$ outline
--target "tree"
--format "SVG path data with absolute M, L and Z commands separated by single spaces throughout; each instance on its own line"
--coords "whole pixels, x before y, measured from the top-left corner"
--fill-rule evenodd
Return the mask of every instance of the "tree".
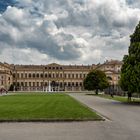
M 97 95 L 98 93 L 98 91 L 101 90 L 102 90 L 108 87 L 109 85 L 109 83 L 105 74 L 105 73 L 99 70 L 93 70 L 95 71 L 91 71 L 90 74 L 89 72 L 86 78 L 84 80 L 84 88 L 90 91 L 93 90 L 95 90 Z
M 123 65 L 121 71 L 121 76 L 120 83 L 121 87 L 124 91 L 128 91 L 129 94 L 127 95 L 131 97 L 131 94 L 135 92 L 140 93 L 140 21 L 139 23 L 136 27 L 135 31 L 134 32 L 130 37 L 130 42 L 129 51 L 128 55 L 125 55 L 123 59 Z

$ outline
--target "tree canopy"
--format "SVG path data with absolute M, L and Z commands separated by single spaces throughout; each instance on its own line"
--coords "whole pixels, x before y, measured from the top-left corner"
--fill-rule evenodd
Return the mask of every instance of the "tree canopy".
M 84 80 L 84 88 L 90 91 L 92 90 L 96 90 L 96 94 L 98 94 L 98 90 L 102 90 L 108 87 L 109 85 L 109 83 L 105 74 L 105 73 L 99 70 L 94 70 L 89 73 L 88 74 L 86 78 Z
M 136 27 L 135 31 L 134 32 L 130 37 L 130 44 L 128 54 L 129 55 L 125 55 L 123 59 L 123 63 L 124 63 L 122 67 L 121 74 L 120 84 L 123 90 L 128 91 L 132 93 L 136 92 L 139 93 L 140 93 L 140 21 L 139 23 Z

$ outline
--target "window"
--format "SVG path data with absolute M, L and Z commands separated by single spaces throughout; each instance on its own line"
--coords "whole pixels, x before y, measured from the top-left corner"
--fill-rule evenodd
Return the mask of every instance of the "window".
M 68 86 L 71 86 L 71 84 L 72 83 L 68 82 Z
M 21 83 L 17 82 L 17 86 L 20 86 L 20 84 Z
M 31 78 L 31 74 L 30 72 L 28 77 Z
M 21 73 L 21 78 L 23 78 L 23 73 Z
M 82 82 L 81 81 L 79 85 L 82 86 Z
M 51 78 L 51 74 L 49 74 L 49 78 Z
M 40 77 L 43 78 L 43 74 L 40 74 Z
M 39 78 L 39 74 L 37 72 L 36 77 Z
M 47 76 L 49 75 L 45 74 L 45 78 L 47 78 Z
M 25 78 L 27 78 L 27 73 L 25 73 Z
M 47 82 L 45 82 L 45 86 L 47 86 Z
M 21 82 L 21 86 L 24 86 L 24 84 L 25 83 Z
M 74 74 L 72 74 L 72 78 L 74 78 Z
M 56 78 L 60 77 L 59 76 L 58 72 L 56 75 Z
M 33 86 L 35 87 L 35 82 L 33 82 Z
M 112 80 L 112 77 L 111 76 L 107 76 L 108 81 L 109 80 Z
M 25 86 L 27 87 L 27 82 L 25 82 Z
M 40 86 L 43 86 L 43 82 L 39 83 L 42 85 Z
M 62 87 L 62 82 L 60 82 L 60 87 Z
M 83 74 L 84 78 L 86 77 L 86 74 Z
M 31 87 L 31 82 L 29 82 L 29 86 Z
M 39 82 L 37 82 L 37 88 L 39 86 Z
M 33 73 L 33 78 L 35 78 L 35 73 Z
M 62 72 L 60 75 L 60 78 L 62 78 Z

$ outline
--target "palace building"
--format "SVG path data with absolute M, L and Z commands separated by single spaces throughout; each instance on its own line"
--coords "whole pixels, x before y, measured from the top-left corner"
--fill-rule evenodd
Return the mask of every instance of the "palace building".
M 118 81 L 120 80 L 120 75 L 123 62 L 122 61 L 114 60 L 107 61 L 109 60 L 105 61 L 105 63 L 101 64 L 96 67 L 96 69 L 98 69 L 105 72 L 106 75 L 110 83 L 110 85 L 118 85 Z
M 14 90 L 21 91 L 83 91 L 84 89 L 83 85 L 83 81 L 87 74 L 91 71 L 95 69 L 97 69 L 101 70 L 105 72 L 111 84 L 117 85 L 120 77 L 120 73 L 122 65 L 121 61 L 114 60 L 110 60 L 102 64 L 92 65 L 61 65 L 54 63 L 46 65 L 12 65 L 5 63 L 0 63 L 0 87 L 4 87 L 8 90 L 12 84 Z
M 6 63 L 1 63 L 0 61 L 0 88 L 2 88 L 2 87 L 6 89 L 9 89 L 10 85 L 13 84 L 13 77 L 10 65 Z

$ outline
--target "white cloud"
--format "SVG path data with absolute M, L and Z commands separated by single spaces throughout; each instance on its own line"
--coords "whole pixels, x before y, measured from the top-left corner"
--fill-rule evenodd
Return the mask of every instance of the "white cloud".
M 40 64 L 50 63 L 54 61 L 56 62 L 69 64 L 70 63 L 97 63 L 107 58 L 116 59 L 122 59 L 123 55 L 128 52 L 127 51 L 129 44 L 129 37 L 132 33 L 135 27 L 140 19 L 140 4 L 139 0 L 134 1 L 130 0 L 103 0 L 101 1 L 93 0 L 29 0 L 17 0 L 19 3 L 14 7 L 9 6 L 5 12 L 0 16 L 0 50 L 1 48 L 0 57 L 0 61 L 6 61 L 10 63 L 31 63 Z

